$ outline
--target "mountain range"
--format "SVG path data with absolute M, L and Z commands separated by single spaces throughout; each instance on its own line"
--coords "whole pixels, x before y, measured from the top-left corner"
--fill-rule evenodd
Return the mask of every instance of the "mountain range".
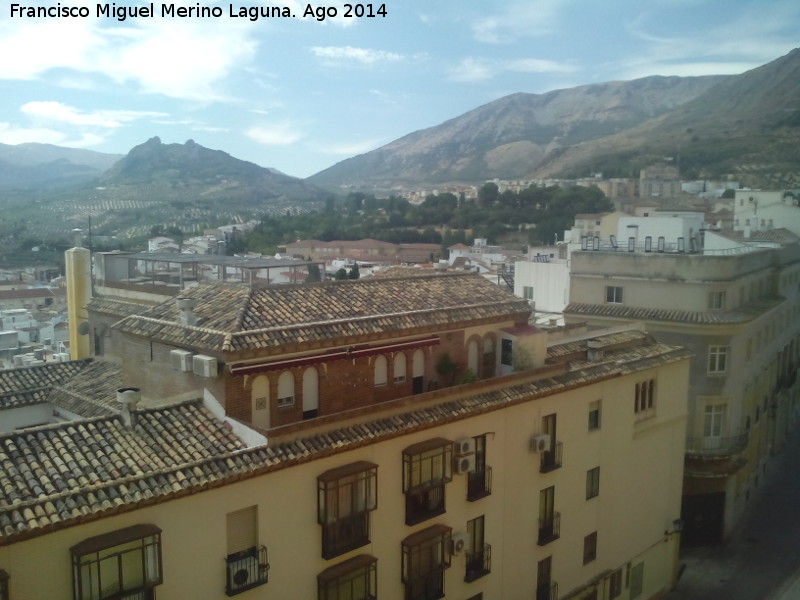
M 458 182 L 478 183 L 490 179 L 520 179 L 586 176 L 601 170 L 605 176 L 637 176 L 640 168 L 668 156 L 678 158 L 684 178 L 733 176 L 752 186 L 800 187 L 796 174 L 800 161 L 797 145 L 800 140 L 800 48 L 787 55 L 739 76 L 651 77 L 630 81 L 594 84 L 540 94 L 519 93 L 500 98 L 439 125 L 412 133 L 380 148 L 343 161 L 309 178 L 310 182 L 327 186 L 348 186 L 366 190 L 434 186 Z

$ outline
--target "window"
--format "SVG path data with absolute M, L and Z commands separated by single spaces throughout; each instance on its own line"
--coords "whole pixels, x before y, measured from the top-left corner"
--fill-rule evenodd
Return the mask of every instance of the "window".
M 549 556 L 537 562 L 537 577 L 536 600 L 555 600 L 558 595 L 557 586 L 552 580 L 552 557 Z
M 403 476 L 403 489 L 406 496 L 406 524 L 411 525 L 421 522 L 445 512 L 445 484 L 452 479 L 452 441 L 442 438 L 437 438 L 409 446 L 403 452 L 404 471 Z
M 537 545 L 544 546 L 560 537 L 560 514 L 554 511 L 554 495 L 555 487 L 551 486 L 540 491 L 539 502 L 539 524 Z
M 328 568 L 317 576 L 318 584 L 318 600 L 375 600 L 377 596 L 377 559 L 369 555 L 360 555 Z
M 620 596 L 622 592 L 622 569 L 619 569 L 610 575 L 609 580 L 609 599 L 612 600 Z
M 597 553 L 597 532 L 594 532 L 584 537 L 583 558 L 583 564 L 585 565 L 595 560 Z
M 277 403 L 278 407 L 294 406 L 294 397 L 295 387 L 294 376 L 291 371 L 283 371 L 279 377 L 278 382 L 278 394 Z
M 154 587 L 162 583 L 160 529 L 153 524 L 140 524 L 105 534 L 89 538 L 70 548 L 72 554 L 74 594 L 75 600 L 103 600 L 136 594 L 143 600 L 155 599 Z
M 623 288 L 620 286 L 606 286 L 606 303 L 622 303 L 623 299 Z
M 443 525 L 434 525 L 405 538 L 401 543 L 402 553 L 401 578 L 405 586 L 405 600 L 432 600 L 444 597 L 444 570 L 450 566 L 450 554 L 451 528 Z
M 318 521 L 322 526 L 322 557 L 329 559 L 369 543 L 369 513 L 377 508 L 377 465 L 364 461 L 360 461 L 327 471 L 318 477 Z
M 724 309 L 726 300 L 726 291 L 713 291 L 709 292 L 708 299 L 708 309 Z
M 512 366 L 513 348 L 513 340 L 504 337 L 501 341 L 501 364 L 503 365 Z
M 638 420 L 650 417 L 655 415 L 655 383 L 653 379 L 640 382 L 635 385 L 635 408 L 634 412 Z
M 601 400 L 596 400 L 589 403 L 588 424 L 588 430 L 595 430 L 600 428 L 601 420 Z
M 465 581 L 470 582 L 486 575 L 491 572 L 491 547 L 485 543 L 484 536 L 484 517 L 480 516 L 467 522 L 468 548 L 466 554 L 466 566 Z
M 0 600 L 9 600 L 9 595 L 8 582 L 9 576 L 4 570 L 0 569 Z
M 727 370 L 728 356 L 729 346 L 709 346 L 708 357 L 708 374 L 714 374 L 725 373 Z
M 385 357 L 381 355 L 376 357 L 374 364 L 374 386 L 378 387 L 387 385 L 388 375 L 387 361 Z
M 721 438 L 724 432 L 726 411 L 726 404 L 714 404 L 710 405 L 706 405 L 704 411 L 703 436 L 704 437 L 703 444 L 705 449 L 710 449 L 718 447 L 721 442 Z
M 487 496 L 491 494 L 491 467 L 486 465 L 486 451 L 487 435 L 482 435 L 473 438 L 475 446 L 475 470 L 468 472 L 467 479 L 468 490 L 467 491 L 467 501 L 474 501 Z
M 640 596 L 643 591 L 643 577 L 644 563 L 639 563 L 631 568 L 630 581 L 630 587 L 629 598 L 632 600 Z
M 587 500 L 595 497 L 599 495 L 599 487 L 600 467 L 598 466 L 587 471 L 586 480 L 586 498 Z
M 399 352 L 394 356 L 393 369 L 393 379 L 394 383 L 402 383 L 406 381 L 406 357 L 403 352 Z
M 267 582 L 267 574 L 268 568 L 266 550 L 263 546 L 258 546 L 257 537 L 257 506 L 252 506 L 227 514 L 226 519 L 227 545 L 226 570 L 226 595 L 232 596 L 263 584 Z
M 532 286 L 523 286 L 523 298 L 527 300 L 532 300 L 533 296 L 534 290 Z

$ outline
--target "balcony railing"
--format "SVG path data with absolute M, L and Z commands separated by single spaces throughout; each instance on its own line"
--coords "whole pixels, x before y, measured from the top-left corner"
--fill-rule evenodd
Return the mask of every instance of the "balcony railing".
M 699 457 L 710 458 L 722 458 L 732 456 L 740 453 L 744 451 L 747 445 L 748 437 L 748 433 L 742 433 L 734 436 L 724 437 L 711 436 L 701 437 L 688 437 L 686 440 L 686 454 Z
M 322 542 L 322 555 L 324 559 L 329 559 L 369 543 L 369 512 L 364 512 L 351 515 L 323 525 Z
M 539 518 L 538 539 L 537 544 L 541 546 L 545 545 L 559 538 L 560 536 L 560 513 L 555 512 L 551 515 L 543 519 Z
M 260 546 L 226 556 L 226 595 L 232 596 L 266 583 L 269 567 L 266 547 Z
M 466 553 L 466 567 L 465 582 L 471 582 L 491 572 L 491 546 L 486 544 L 478 550 Z
M 557 600 L 558 596 L 558 584 L 555 582 L 549 582 L 549 583 L 542 585 L 537 586 L 536 593 L 536 600 Z
M 550 450 L 547 450 L 541 453 L 540 464 L 540 472 L 543 473 L 549 472 L 559 468 L 562 466 L 562 456 L 563 446 L 562 442 L 556 442 Z
M 486 466 L 482 471 L 469 472 L 468 477 L 467 501 L 474 501 L 487 496 L 491 494 L 492 471 L 491 467 Z

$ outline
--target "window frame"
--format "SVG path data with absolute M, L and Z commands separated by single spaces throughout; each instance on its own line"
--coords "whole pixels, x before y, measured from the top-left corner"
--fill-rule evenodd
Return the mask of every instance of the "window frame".
M 388 385 L 388 359 L 383 355 L 377 355 L 373 364 L 373 387 L 384 387 Z
M 595 431 L 601 429 L 602 420 L 601 408 L 602 410 L 602 403 L 601 399 L 596 399 L 598 400 L 591 401 L 589 405 L 588 418 L 588 431 Z
M 163 583 L 161 540 L 161 529 L 153 524 L 139 524 L 85 539 L 70 548 L 73 567 L 73 587 L 75 600 L 110 600 L 124 593 L 128 594 L 139 592 L 151 597 L 153 588 Z M 139 552 L 141 556 L 141 572 L 142 582 L 136 587 L 125 587 L 122 557 L 130 552 Z M 108 588 L 108 584 L 103 584 L 102 573 L 115 572 L 116 587 L 112 591 L 100 592 Z M 102 566 L 102 561 L 110 560 L 111 569 Z
M 406 525 L 412 525 L 445 513 L 445 485 L 452 480 L 453 441 L 445 438 L 434 438 L 407 447 L 402 451 L 403 465 L 403 491 L 406 496 Z M 427 506 L 427 510 L 420 508 Z
M 318 589 L 317 600 L 374 600 L 377 596 L 377 558 L 366 554 L 362 554 L 332 566 L 317 575 Z M 363 581 L 364 595 L 354 595 L 351 588 L 351 593 L 343 595 L 341 589 L 342 585 L 356 581 L 357 579 Z
M 708 292 L 708 301 L 707 306 L 709 310 L 724 310 L 726 307 L 726 291 L 722 290 Z
M 401 580 L 405 587 L 405 600 L 431 600 L 444 597 L 444 571 L 451 566 L 451 556 L 450 551 L 452 532 L 452 528 L 438 523 L 408 536 L 401 543 Z M 433 582 L 433 591 L 439 591 L 439 595 L 428 595 L 429 583 L 434 579 L 438 580 Z M 422 595 L 415 593 L 414 585 L 423 584 Z M 422 564 L 425 558 L 429 558 L 427 566 Z
M 597 559 L 597 530 L 584 537 L 583 560 L 583 565 L 587 565 Z
M 613 600 L 618 597 L 622 594 L 622 569 L 620 568 L 615 571 L 609 575 L 609 600 Z
M 623 304 L 623 286 L 605 286 L 605 304 Z
M 0 600 L 9 600 L 9 587 L 8 580 L 9 582 L 9 577 L 8 573 L 4 570 L 0 568 Z
M 326 471 L 317 477 L 317 519 L 322 528 L 322 558 L 330 559 L 370 543 L 370 524 L 369 513 L 377 509 L 377 464 L 366 461 L 359 461 Z M 350 503 L 350 507 L 343 507 L 340 503 L 344 500 Z
M 587 470 L 586 475 L 586 501 L 599 496 L 600 482 L 600 465 Z
M 656 415 L 656 382 L 654 378 L 646 380 L 635 383 L 634 413 L 637 420 L 642 420 Z
M 709 375 L 717 375 L 726 374 L 728 371 L 728 364 L 730 360 L 730 345 L 708 345 L 707 373 Z

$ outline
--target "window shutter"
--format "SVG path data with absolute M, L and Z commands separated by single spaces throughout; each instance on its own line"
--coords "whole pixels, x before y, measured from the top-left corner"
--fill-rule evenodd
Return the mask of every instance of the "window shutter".
M 228 555 L 257 546 L 257 508 L 253 506 L 227 515 L 227 551 Z

